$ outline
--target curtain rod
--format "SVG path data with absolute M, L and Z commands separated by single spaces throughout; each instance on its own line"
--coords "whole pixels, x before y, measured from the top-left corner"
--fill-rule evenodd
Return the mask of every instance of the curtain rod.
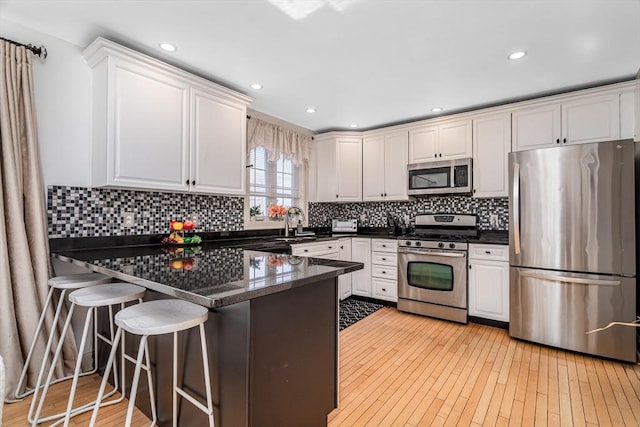
M 44 45 L 42 45 L 38 47 L 31 44 L 24 44 L 5 38 L 0 36 L 0 40 L 3 40 L 18 46 L 24 47 L 29 50 L 34 54 L 40 57 L 43 56 L 46 60 L 46 58 L 48 54 L 46 49 Z

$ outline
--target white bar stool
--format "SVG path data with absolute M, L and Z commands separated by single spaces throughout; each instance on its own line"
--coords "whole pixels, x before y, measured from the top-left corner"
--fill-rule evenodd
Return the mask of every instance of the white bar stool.
M 82 357 L 93 318 L 97 319 L 97 308 L 102 307 L 108 307 L 109 313 L 109 338 L 105 337 L 97 332 L 97 321 L 94 320 L 94 366 L 97 367 L 97 338 L 113 346 L 114 332 L 114 325 L 113 306 L 119 304 L 121 309 L 125 308 L 126 303 L 134 301 L 141 302 L 145 292 L 145 288 L 128 283 L 116 282 L 76 290 L 69 295 L 71 305 L 67 319 L 64 324 L 62 333 L 65 334 L 71 322 L 71 317 L 76 306 L 88 307 L 86 315 L 79 349 L 66 411 L 42 418 L 40 416 L 53 375 L 55 364 L 62 351 L 62 340 L 58 343 L 47 378 L 42 388 L 42 392 L 35 415 L 28 421 L 34 426 L 42 422 L 57 419 L 56 425 L 64 421 L 65 425 L 68 425 L 70 417 L 91 410 L 95 402 L 91 402 L 74 409 L 73 405 L 77 384 L 81 369 Z M 114 388 L 106 396 L 112 396 L 119 388 L 118 375 L 114 370 Z M 103 406 L 118 403 L 124 399 L 124 395 L 109 402 L 102 403 Z M 31 403 L 31 407 L 36 406 L 37 390 Z M 121 347 L 122 365 L 124 362 L 124 342 Z M 122 390 L 124 390 L 124 374 L 122 374 Z
M 208 357 L 204 323 L 208 318 L 208 308 L 181 300 L 170 299 L 147 302 L 129 307 L 117 313 L 115 317 L 115 322 L 118 327 L 111 352 L 107 364 L 90 423 L 91 427 L 95 426 L 101 400 L 106 386 L 109 371 L 113 363 L 118 342 L 121 338 L 123 329 L 130 333 L 141 335 L 125 424 L 127 427 L 131 425 L 143 353 L 146 353 L 147 364 L 145 368 L 149 382 L 150 397 L 153 420 L 151 425 L 155 425 L 157 417 L 151 380 L 147 340 L 148 336 L 173 333 L 173 427 L 177 426 L 177 412 L 178 394 L 186 399 L 208 416 L 210 427 L 214 427 L 213 407 L 208 363 Z M 178 332 L 189 329 L 199 325 L 206 395 L 206 406 L 177 385 L 178 359 Z
M 39 373 L 37 383 L 40 384 L 56 333 L 58 321 L 65 301 L 66 292 L 95 285 L 107 283 L 111 281 L 111 277 L 98 273 L 84 273 L 79 274 L 60 276 L 49 279 L 48 283 L 49 287 L 49 291 L 36 328 L 15 392 L 15 398 L 21 399 L 34 392 L 36 389 L 21 391 L 26 381 L 28 369 L 39 337 L 43 330 L 44 321 L 49 307 L 52 303 L 54 291 L 60 290 L 59 300 L 56 308 L 51 330 L 48 338 L 43 361 Z M 71 375 L 54 380 L 52 384 L 71 378 Z M 87 375 L 95 372 L 95 363 L 94 369 L 82 375 Z M 63 340 L 64 334 L 60 336 L 60 340 Z

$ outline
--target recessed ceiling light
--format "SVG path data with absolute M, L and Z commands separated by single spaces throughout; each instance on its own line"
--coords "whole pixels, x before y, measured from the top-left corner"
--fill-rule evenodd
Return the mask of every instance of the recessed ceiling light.
M 527 55 L 527 52 L 525 51 L 518 51 L 514 52 L 509 55 L 508 54 L 508 59 L 513 60 L 521 59 Z
M 431 109 L 431 112 L 439 112 L 443 111 L 443 108 L 441 107 L 435 107 Z
M 263 88 L 262 84 L 254 83 L 250 85 L 251 88 L 257 90 L 259 90 Z
M 164 50 L 168 52 L 173 52 L 177 50 L 177 49 L 173 44 L 167 43 L 160 43 L 159 46 L 162 50 Z
M 306 112 L 312 114 L 310 113 L 315 113 L 316 111 L 316 109 L 312 107 L 310 107 L 306 109 Z
M 354 123 L 353 123 L 348 126 L 351 128 L 357 128 L 358 126 L 358 124 Z

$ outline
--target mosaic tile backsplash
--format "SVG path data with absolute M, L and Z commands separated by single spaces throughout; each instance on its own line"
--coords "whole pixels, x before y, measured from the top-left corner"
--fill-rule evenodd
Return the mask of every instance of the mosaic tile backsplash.
M 50 238 L 114 236 L 167 233 L 169 219 L 183 219 L 192 214 L 200 215 L 196 231 L 234 231 L 243 229 L 243 219 L 244 199 L 240 197 L 203 195 L 186 193 L 169 193 L 145 191 L 59 186 L 48 186 L 48 221 Z M 123 214 L 128 212 L 134 213 L 134 226 L 130 228 L 123 227 Z
M 478 213 L 479 229 L 486 230 L 495 229 L 508 230 L 508 198 L 473 198 L 469 196 L 443 196 L 420 198 L 407 202 L 373 202 L 351 203 L 309 203 L 309 226 L 316 227 L 330 227 L 332 218 L 357 219 L 359 226 L 382 227 L 387 226 L 387 213 L 400 217 L 408 216 L 412 221 L 417 213 Z M 489 220 L 491 214 L 498 214 L 498 226 L 492 228 Z
M 194 213 L 200 215 L 197 231 L 243 231 L 243 217 L 244 201 L 242 197 L 218 196 L 192 194 L 60 186 L 49 186 L 48 191 L 48 210 L 49 238 L 116 236 L 152 234 L 165 234 L 168 230 L 168 221 L 175 218 L 183 219 Z M 508 198 L 479 199 L 466 196 L 441 196 L 416 199 L 408 202 L 313 203 L 309 203 L 309 227 L 330 227 L 332 218 L 357 218 L 360 226 L 385 227 L 387 213 L 401 217 L 408 215 L 411 220 L 418 213 L 478 213 L 480 228 L 484 230 L 495 228 L 502 230 L 508 229 Z M 130 228 L 124 228 L 122 215 L 127 212 L 133 212 L 135 225 Z M 490 227 L 489 214 L 498 214 L 498 227 Z

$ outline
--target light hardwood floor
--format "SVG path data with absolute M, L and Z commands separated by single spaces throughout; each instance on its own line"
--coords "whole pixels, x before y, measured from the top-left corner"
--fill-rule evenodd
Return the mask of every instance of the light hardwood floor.
M 340 406 L 329 415 L 328 426 L 419 426 L 428 425 L 475 426 L 486 425 L 633 426 L 640 426 L 640 366 L 609 361 L 548 348 L 510 339 L 507 331 L 477 324 L 462 325 L 403 313 L 391 308 L 384 308 L 340 333 Z M 28 401 L 5 405 L 5 426 L 24 426 Z M 122 404 L 100 410 L 100 426 L 121 426 L 126 407 Z M 99 384 L 96 376 L 84 380 L 82 393 L 87 400 L 94 396 Z M 57 408 L 64 405 L 64 390 L 57 386 L 60 392 L 53 400 Z M 76 417 L 71 425 L 86 425 L 89 414 Z M 138 412 L 135 425 L 145 425 L 145 418 Z

